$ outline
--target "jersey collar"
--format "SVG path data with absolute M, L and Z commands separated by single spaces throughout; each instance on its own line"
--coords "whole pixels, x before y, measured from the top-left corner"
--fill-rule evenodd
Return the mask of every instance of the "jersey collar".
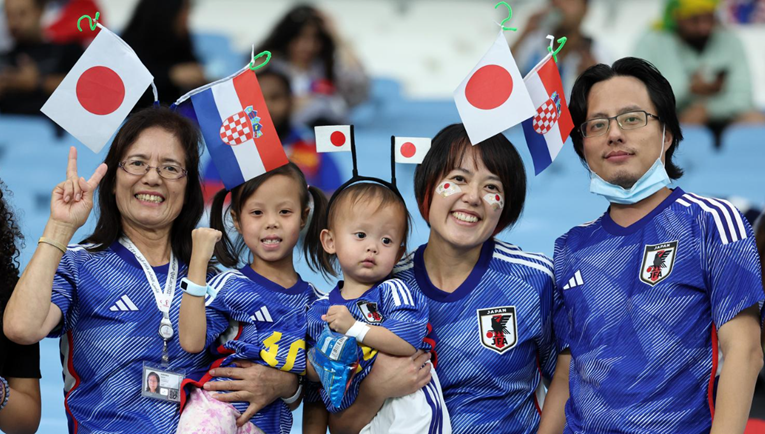
M 478 261 L 471 272 L 466 279 L 454 292 L 450 293 L 437 288 L 430 280 L 424 263 L 424 254 L 427 244 L 420 246 L 417 250 L 414 257 L 414 272 L 415 278 L 420 289 L 427 297 L 435 301 L 448 303 L 460 300 L 470 293 L 471 289 L 475 288 L 479 284 L 488 268 L 493 255 L 494 245 L 494 241 L 492 237 L 483 244 Z
M 115 241 L 109 248 L 116 254 L 124 261 L 130 265 L 138 269 L 143 270 L 140 265 L 138 261 L 134 255 L 118 241 Z M 169 267 L 169 263 L 164 265 L 156 267 L 152 267 L 155 273 L 167 274 Z M 179 263 L 179 271 L 183 265 L 183 264 L 180 260 Z
M 653 218 L 675 202 L 679 198 L 686 193 L 681 188 L 676 187 L 668 197 L 663 200 L 660 204 L 645 216 L 628 227 L 623 227 L 614 222 L 610 216 L 609 210 L 607 210 L 602 219 L 602 226 L 610 234 L 618 236 L 624 236 L 634 233 L 650 223 Z
M 307 283 L 302 280 L 298 273 L 297 281 L 293 286 L 286 288 L 264 277 L 253 270 L 250 265 L 246 265 L 239 270 L 239 271 L 255 283 L 272 291 L 290 294 L 297 294 L 304 291 Z

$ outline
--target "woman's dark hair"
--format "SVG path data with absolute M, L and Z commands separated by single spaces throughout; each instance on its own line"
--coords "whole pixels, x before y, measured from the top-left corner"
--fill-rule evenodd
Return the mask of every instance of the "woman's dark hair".
M 657 111 L 656 115 L 672 135 L 673 139 L 671 146 L 665 150 L 665 168 L 670 179 L 679 179 L 683 174 L 683 170 L 672 161 L 672 157 L 683 137 L 676 110 L 676 100 L 670 84 L 653 64 L 645 60 L 632 57 L 628 57 L 615 61 L 611 67 L 602 63 L 589 68 L 577 78 L 572 90 L 569 108 L 575 128 L 571 135 L 575 151 L 582 162 L 586 163 L 583 151 L 583 138 L 580 127 L 587 119 L 589 93 L 593 86 L 601 81 L 605 81 L 617 76 L 628 76 L 636 78 L 645 84 L 650 98 Z
M 361 202 L 377 204 L 376 211 L 392 206 L 399 207 L 404 217 L 404 231 L 401 245 L 406 249 L 411 225 L 411 217 L 402 198 L 386 186 L 370 182 L 358 182 L 334 193 L 329 207 L 326 213 L 322 214 L 320 220 L 320 231 L 324 229 L 333 229 L 340 215 L 352 215 L 351 208 Z M 336 255 L 327 253 L 320 244 L 311 253 L 313 257 L 313 262 L 319 266 L 322 274 L 326 277 L 337 276 L 338 267 Z
M 325 78 L 334 83 L 334 66 L 335 42 L 327 29 L 323 18 L 316 8 L 306 5 L 298 5 L 292 9 L 276 24 L 271 33 L 264 41 L 256 52 L 269 51 L 286 59 L 289 44 L 297 37 L 305 26 L 312 25 L 318 29 L 318 36 L 322 44 L 319 56 L 324 68 Z
M 274 68 L 265 67 L 258 71 L 257 74 L 258 79 L 260 80 L 264 77 L 273 77 L 280 81 L 287 91 L 290 96 L 293 95 L 292 91 L 292 87 L 288 76 L 282 72 Z
M 452 124 L 441 130 L 434 138 L 430 148 L 423 161 L 415 170 L 414 187 L 419 210 L 427 224 L 433 193 L 437 185 L 449 172 L 461 166 L 466 155 L 472 152 L 477 162 L 479 158 L 489 171 L 500 178 L 505 195 L 505 205 L 494 233 L 497 234 L 517 221 L 523 209 L 526 195 L 526 174 L 522 159 L 513 145 L 504 135 L 498 134 L 472 146 L 463 124 Z
M 23 236 L 17 224 L 6 197 L 10 190 L 6 191 L 5 185 L 0 179 L 0 318 L 2 318 L 2 314 L 19 278 L 19 265 L 18 258 L 20 254 L 20 248 L 23 244 Z
M 98 188 L 98 219 L 95 231 L 82 242 L 96 244 L 88 250 L 95 251 L 105 250 L 119 238 L 123 232 L 120 213 L 113 192 L 115 188 L 117 171 L 121 170 L 118 165 L 143 131 L 153 127 L 161 128 L 175 136 L 178 140 L 185 153 L 185 162 L 184 166 L 187 171 L 187 182 L 183 206 L 178 216 L 173 223 L 170 236 L 172 251 L 177 258 L 187 264 L 190 260 L 192 248 L 191 232 L 196 226 L 204 211 L 204 205 L 199 173 L 200 147 L 200 133 L 197 127 L 181 115 L 165 107 L 149 107 L 130 116 L 117 134 L 104 161 L 109 167 Z
M 319 271 L 320 265 L 311 253 L 321 247 L 320 240 L 321 226 L 319 216 L 326 212 L 327 200 L 322 191 L 316 187 L 308 186 L 304 175 L 297 165 L 292 162 L 252 179 L 238 186 L 231 190 L 231 203 L 224 209 L 225 200 L 228 195 L 229 191 L 225 189 L 220 190 L 214 197 L 211 209 L 210 220 L 210 227 L 222 232 L 222 239 L 215 247 L 215 255 L 218 261 L 223 265 L 230 268 L 238 267 L 241 261 L 242 255 L 247 247 L 244 238 L 240 235 L 237 240 L 232 240 L 227 234 L 226 219 L 230 217 L 232 211 L 239 218 L 242 214 L 242 209 L 247 199 L 251 196 L 269 179 L 278 175 L 286 176 L 293 179 L 298 185 L 301 208 L 301 216 L 304 209 L 309 206 L 309 195 L 313 202 L 313 216 L 310 220 L 303 244 L 304 253 L 310 268 L 315 271 Z
M 155 372 L 151 372 L 147 375 L 147 379 L 146 390 L 147 392 L 151 392 L 148 382 L 148 379 L 151 377 L 155 377 L 157 381 L 157 387 L 159 387 L 160 379 L 159 375 Z

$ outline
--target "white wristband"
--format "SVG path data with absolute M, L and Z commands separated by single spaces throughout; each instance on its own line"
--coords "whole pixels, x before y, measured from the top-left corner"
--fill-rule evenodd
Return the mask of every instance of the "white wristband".
M 363 343 L 365 336 L 370 329 L 368 325 L 357 320 L 352 327 L 345 333 L 347 336 L 354 337 L 359 343 Z
M 300 397 L 302 393 L 302 382 L 299 382 L 298 388 L 295 394 L 292 396 L 288 398 L 281 398 L 285 404 L 290 405 L 296 402 Z

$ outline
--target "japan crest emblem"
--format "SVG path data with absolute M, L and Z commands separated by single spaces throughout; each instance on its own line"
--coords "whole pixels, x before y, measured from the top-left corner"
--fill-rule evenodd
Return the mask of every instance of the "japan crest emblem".
M 515 306 L 506 306 L 477 310 L 481 343 L 487 348 L 501 354 L 505 351 L 514 347 L 517 342 L 517 322 Z

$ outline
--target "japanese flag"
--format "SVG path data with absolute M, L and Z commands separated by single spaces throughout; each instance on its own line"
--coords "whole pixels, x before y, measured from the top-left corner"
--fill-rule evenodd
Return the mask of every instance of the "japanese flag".
M 431 145 L 431 138 L 409 137 L 395 137 L 394 141 L 395 147 L 395 161 L 398 163 L 421 164 Z
M 115 34 L 102 26 L 100 31 L 91 44 L 43 106 L 41 111 L 51 119 L 95 152 L 99 152 L 119 127 L 153 80 L 152 76 L 131 48 Z
M 316 145 L 316 151 L 320 153 L 329 152 L 351 152 L 351 125 L 338 125 L 336 126 L 319 126 L 315 127 Z
M 454 92 L 454 100 L 471 142 L 473 146 L 535 115 L 536 111 L 504 36 L 501 31 L 492 46 L 486 54 Z

